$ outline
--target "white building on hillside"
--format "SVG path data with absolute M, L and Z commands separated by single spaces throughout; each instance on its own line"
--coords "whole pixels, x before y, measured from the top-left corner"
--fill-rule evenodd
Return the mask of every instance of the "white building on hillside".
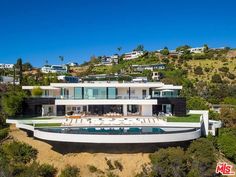
M 15 64 L 0 64 L 0 69 L 13 69 L 14 65 Z
M 204 47 L 194 47 L 196 48 L 191 48 L 188 50 L 192 53 L 203 53 L 204 51 Z
M 67 73 L 67 66 L 63 65 L 64 66 L 60 65 L 45 65 L 41 68 L 41 72 L 44 73 L 59 73 L 57 74 L 62 73 Z
M 139 57 L 143 56 L 144 52 L 142 51 L 131 51 L 133 52 L 125 53 L 124 58 L 124 60 L 130 60 L 135 59 Z

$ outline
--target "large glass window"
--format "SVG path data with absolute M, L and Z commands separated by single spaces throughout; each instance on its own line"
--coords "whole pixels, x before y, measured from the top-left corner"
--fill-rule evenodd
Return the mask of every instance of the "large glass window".
M 106 99 L 107 95 L 106 90 L 106 88 L 101 87 L 99 88 L 84 88 L 84 99 Z
M 82 99 L 82 88 L 80 87 L 76 87 L 74 90 L 74 98 L 77 99 Z
M 112 87 L 108 88 L 108 99 L 116 99 L 116 88 L 110 88 Z

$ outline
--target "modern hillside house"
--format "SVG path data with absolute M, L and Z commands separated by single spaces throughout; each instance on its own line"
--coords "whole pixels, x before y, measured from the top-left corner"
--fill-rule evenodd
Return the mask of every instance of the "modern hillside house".
M 180 96 L 181 86 L 167 85 L 160 82 L 122 82 L 124 83 L 103 81 L 103 82 L 64 83 L 51 83 L 50 86 L 40 86 L 44 94 L 36 97 L 30 97 L 24 101 L 23 110 L 24 115 L 30 115 L 31 119 L 7 119 L 7 123 L 16 124 L 16 127 L 33 132 L 33 136 L 39 139 L 50 141 L 66 142 L 108 144 L 153 143 L 157 143 L 176 142 L 193 140 L 203 136 L 207 136 L 209 132 L 214 135 L 217 133 L 216 129 L 221 126 L 221 122 L 208 120 L 208 111 L 190 110 L 187 117 L 175 117 L 177 116 L 186 116 L 186 100 Z M 23 89 L 31 92 L 36 86 L 23 86 Z M 35 118 L 31 117 L 39 116 Z
M 61 116 L 69 114 L 77 114 L 82 113 L 92 115 L 104 115 L 108 113 L 116 113 L 125 116 L 129 115 L 150 116 L 161 114 L 166 114 L 180 116 L 186 115 L 186 100 L 180 96 L 180 91 L 183 86 L 166 85 L 160 82 L 140 83 L 132 83 L 106 82 L 98 82 L 73 83 L 53 83 L 49 86 L 40 86 L 43 92 L 43 95 L 39 97 L 32 97 L 26 100 L 25 99 L 24 114 L 28 115 L 43 116 L 51 115 L 56 116 Z M 23 89 L 31 92 L 36 86 L 23 86 Z

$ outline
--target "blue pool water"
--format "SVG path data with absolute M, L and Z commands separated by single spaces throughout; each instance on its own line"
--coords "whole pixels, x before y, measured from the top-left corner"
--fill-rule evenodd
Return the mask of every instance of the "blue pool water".
M 47 132 L 61 133 L 76 134 L 110 134 L 114 135 L 127 134 L 160 134 L 166 132 L 160 128 L 148 128 L 130 127 L 109 127 L 110 128 L 103 127 L 99 128 L 91 127 L 82 127 L 84 128 L 78 127 L 55 127 L 53 128 L 38 128 L 39 130 Z

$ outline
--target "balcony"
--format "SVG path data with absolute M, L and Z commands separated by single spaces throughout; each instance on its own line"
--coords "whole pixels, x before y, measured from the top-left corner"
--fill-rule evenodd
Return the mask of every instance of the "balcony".
M 94 97 L 90 97 L 85 95 L 85 97 L 84 98 L 71 96 L 69 95 L 63 95 L 65 96 L 60 96 L 56 97 L 56 99 L 63 100 L 147 100 L 151 99 L 151 96 L 147 95 L 149 96 L 144 96 L 132 95 L 128 96 L 130 95 L 118 95 L 110 97 L 108 95 L 108 98 L 103 95 L 97 95 Z

